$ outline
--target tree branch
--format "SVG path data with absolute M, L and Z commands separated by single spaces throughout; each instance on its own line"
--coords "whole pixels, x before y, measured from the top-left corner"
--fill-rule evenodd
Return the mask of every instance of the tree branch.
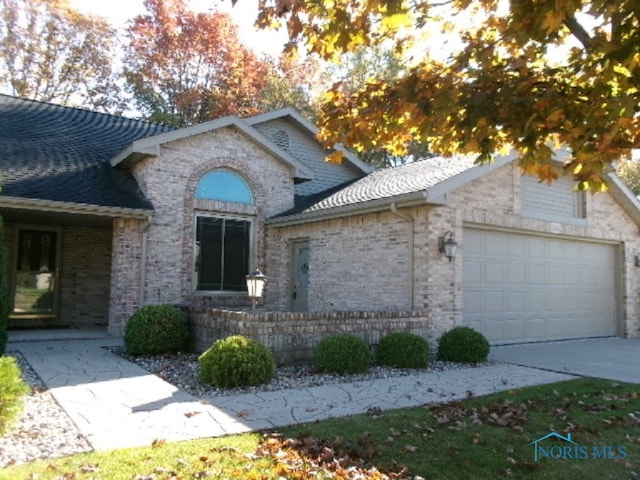
M 585 49 L 589 50 L 591 43 L 592 39 L 588 32 L 584 28 L 576 19 L 572 14 L 565 19 L 564 23 L 574 37 L 583 45 Z

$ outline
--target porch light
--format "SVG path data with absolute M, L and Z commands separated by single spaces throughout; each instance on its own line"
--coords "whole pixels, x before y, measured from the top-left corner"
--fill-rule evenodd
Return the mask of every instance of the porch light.
M 248 275 L 246 275 L 246 279 L 248 294 L 251 299 L 252 303 L 252 309 L 255 309 L 256 305 L 259 300 L 263 295 L 263 291 L 267 278 L 259 269 L 257 269 Z
M 455 259 L 456 249 L 458 244 L 453 237 L 453 231 L 448 231 L 443 234 L 445 235 L 439 237 L 438 246 L 439 252 L 444 254 L 448 259 L 450 263 L 454 257 Z

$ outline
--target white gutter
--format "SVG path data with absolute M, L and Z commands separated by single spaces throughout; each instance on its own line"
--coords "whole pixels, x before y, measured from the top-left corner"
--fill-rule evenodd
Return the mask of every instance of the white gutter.
M 94 205 L 81 203 L 65 202 L 17 197 L 13 197 L 0 195 L 0 207 L 25 209 L 61 213 L 75 214 L 94 215 L 113 217 L 121 217 L 145 219 L 149 216 L 152 211 L 148 209 L 141 209 L 121 207 L 114 207 Z
M 409 296 L 409 304 L 412 311 L 414 310 L 414 303 L 415 281 L 414 268 L 415 264 L 414 255 L 415 233 L 414 224 L 414 219 L 407 215 L 400 213 L 397 209 L 397 205 L 393 201 L 390 205 L 391 212 L 405 221 L 408 225 L 410 229 L 409 242 L 408 262 L 409 264 L 408 268 Z

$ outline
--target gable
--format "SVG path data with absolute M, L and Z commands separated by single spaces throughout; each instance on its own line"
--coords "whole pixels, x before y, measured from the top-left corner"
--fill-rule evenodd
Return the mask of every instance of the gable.
M 290 121 L 285 117 L 254 124 L 254 128 L 271 141 L 288 152 L 315 173 L 312 181 L 296 185 L 296 196 L 307 196 L 316 194 L 362 177 L 363 171 L 350 162 L 345 160 L 339 164 L 333 164 L 326 161 L 327 152 L 315 138 L 309 130 L 302 128 L 294 122 Z

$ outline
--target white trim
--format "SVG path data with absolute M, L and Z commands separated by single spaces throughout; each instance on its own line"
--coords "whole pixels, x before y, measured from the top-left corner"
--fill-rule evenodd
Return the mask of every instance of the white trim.
M 236 116 L 229 116 L 145 138 L 133 142 L 111 159 L 112 167 L 121 166 L 129 167 L 144 158 L 150 156 L 158 156 L 160 152 L 160 145 L 225 128 L 233 127 L 264 149 L 281 160 L 293 169 L 295 177 L 309 180 L 313 180 L 313 172 L 307 167 L 256 130 L 247 122 Z
M 61 213 L 91 215 L 97 215 L 117 218 L 122 217 L 147 219 L 153 212 L 153 210 L 129 208 L 123 207 L 113 207 L 71 202 L 65 202 L 19 197 L 0 196 L 0 208 L 14 208 Z

